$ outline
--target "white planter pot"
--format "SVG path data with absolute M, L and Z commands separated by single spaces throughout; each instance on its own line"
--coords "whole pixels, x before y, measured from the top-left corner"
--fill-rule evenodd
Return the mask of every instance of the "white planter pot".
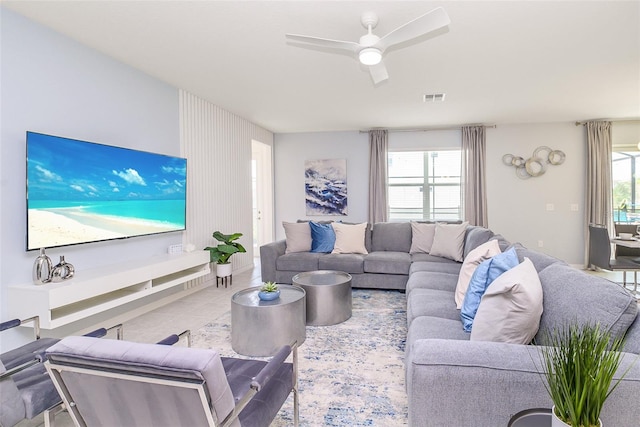
M 232 274 L 232 266 L 231 262 L 226 264 L 216 264 L 216 276 L 219 277 L 224 277 L 231 276 Z
M 571 427 L 571 426 L 558 418 L 555 413 L 555 404 L 552 408 L 552 420 L 551 427 Z M 602 422 L 599 418 L 599 426 L 602 427 Z

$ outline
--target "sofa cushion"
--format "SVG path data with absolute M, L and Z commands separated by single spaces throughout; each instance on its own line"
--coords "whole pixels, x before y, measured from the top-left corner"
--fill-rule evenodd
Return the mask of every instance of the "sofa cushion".
M 582 325 L 599 323 L 602 329 L 609 332 L 613 339 L 622 337 L 636 317 L 638 309 L 638 304 L 632 295 L 617 284 L 603 278 L 586 273 L 563 263 L 557 262 L 540 271 L 539 275 L 544 295 L 543 310 L 539 330 L 535 338 L 537 344 L 544 344 L 548 342 L 546 338 L 555 330 L 574 324 Z
M 472 328 L 473 322 L 475 316 L 483 294 L 491 283 L 502 274 L 519 264 L 515 249 L 510 249 L 505 252 L 499 254 L 481 263 L 476 269 L 471 280 L 461 308 L 461 318 L 463 325 L 465 331 L 470 332 Z
M 310 271 L 318 269 L 318 259 L 324 254 L 307 252 L 298 252 L 292 253 L 285 254 L 277 258 L 276 264 L 277 270 L 284 271 Z
M 430 254 L 435 256 L 439 256 L 461 262 L 463 259 L 463 250 L 466 231 L 468 223 L 465 222 L 461 224 L 436 224 L 434 239 Z
M 538 272 L 542 271 L 544 269 L 548 266 L 555 263 L 561 263 L 565 264 L 564 262 L 556 258 L 546 254 L 528 249 L 519 243 L 515 243 L 513 246 L 517 253 L 518 257 L 521 262 L 526 258 L 529 258 Z
M 416 341 L 426 339 L 434 339 L 463 340 L 468 341 L 470 338 L 470 334 L 465 332 L 460 326 L 460 321 L 446 318 L 429 316 L 420 316 L 414 318 L 408 328 L 407 337 L 405 348 L 405 359 L 406 363 L 411 363 L 412 359 L 411 351 L 413 346 Z
M 283 222 L 283 226 L 285 231 L 286 241 L 286 253 L 303 252 L 308 252 L 311 250 L 312 240 L 310 227 L 308 223 L 295 223 Z
M 483 296 L 474 319 L 471 337 L 471 341 L 484 341 L 505 342 L 517 344 L 529 344 L 537 333 L 543 308 L 543 294 L 538 274 L 532 262 L 527 257 L 522 263 L 501 275 L 490 284 Z
M 462 264 L 448 259 L 437 257 L 432 257 L 426 254 L 411 254 L 412 262 L 410 269 L 410 274 L 419 271 L 423 271 L 446 272 L 458 275 Z M 422 258 L 416 258 L 421 255 L 424 255 L 432 258 L 423 260 Z
M 388 222 L 383 223 L 377 223 L 373 225 L 372 234 L 372 252 L 383 251 L 389 251 L 409 253 L 411 246 L 411 225 L 407 222 L 400 222 L 396 223 Z
M 428 254 L 432 248 L 436 225 L 434 224 L 419 223 L 411 221 L 411 230 L 412 234 L 410 252 L 411 254 L 422 253 Z
M 422 316 L 430 316 L 454 320 L 459 322 L 459 310 L 456 309 L 455 304 L 452 298 L 452 292 L 443 290 L 427 289 L 414 289 L 407 301 L 407 324 L 410 325 L 415 318 Z
M 429 271 L 417 271 L 410 275 L 406 287 L 407 298 L 409 298 L 409 294 L 416 289 L 427 289 L 442 290 L 450 292 L 454 292 L 458 277 L 456 273 Z
M 411 263 L 411 258 L 409 254 L 401 252 L 381 251 L 383 252 L 373 252 L 367 255 L 364 260 L 364 271 L 368 273 L 401 274 L 408 274 Z
M 465 258 L 472 250 L 485 243 L 489 241 L 495 235 L 492 231 L 486 228 L 478 226 L 468 226 L 466 231 L 463 255 Z
M 498 241 L 494 240 L 490 240 L 477 247 L 467 254 L 461 267 L 455 293 L 455 302 L 458 309 L 460 309 L 469 285 L 472 276 L 479 264 L 502 252 L 499 247 Z
M 352 274 L 364 273 L 364 263 L 365 255 L 361 254 L 325 254 L 320 257 L 318 261 L 318 269 L 323 270 L 334 270 L 341 271 Z
M 367 254 L 368 252 L 365 246 L 365 234 L 368 223 L 354 224 L 331 223 L 336 235 L 336 240 L 334 244 L 333 254 L 344 254 L 346 253 Z
M 327 253 L 331 253 L 333 250 L 336 238 L 335 232 L 331 224 L 323 224 L 312 221 L 309 224 L 311 232 L 312 243 L 311 248 L 311 252 Z

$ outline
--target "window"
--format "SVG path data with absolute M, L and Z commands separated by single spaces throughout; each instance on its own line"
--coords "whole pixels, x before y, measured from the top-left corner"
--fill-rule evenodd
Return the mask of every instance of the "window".
M 407 220 L 460 220 L 462 215 L 461 204 L 461 150 L 447 150 L 445 151 L 396 151 L 388 153 L 388 183 L 389 217 L 390 221 Z
M 640 152 L 612 152 L 613 206 L 614 222 L 619 223 L 640 222 L 640 187 L 637 182 L 636 171 L 640 169 Z

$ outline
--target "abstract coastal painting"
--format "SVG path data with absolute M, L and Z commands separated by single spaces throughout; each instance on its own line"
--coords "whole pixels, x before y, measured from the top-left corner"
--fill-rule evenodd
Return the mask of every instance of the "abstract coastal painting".
M 306 212 L 306 216 L 323 215 L 347 215 L 347 182 L 346 159 L 324 159 L 320 160 L 307 160 L 305 163 L 305 190 Z

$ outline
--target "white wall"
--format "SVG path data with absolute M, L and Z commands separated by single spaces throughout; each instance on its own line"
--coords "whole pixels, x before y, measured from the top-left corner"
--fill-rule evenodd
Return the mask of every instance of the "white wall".
M 489 227 L 514 242 L 518 241 L 529 247 L 563 259 L 571 264 L 583 264 L 584 242 L 583 234 L 585 157 L 584 148 L 584 129 L 571 123 L 556 124 L 504 125 L 487 129 L 487 155 L 489 219 Z M 328 132 L 319 133 L 275 134 L 276 237 L 281 240 L 285 236 L 280 222 L 301 219 L 314 219 L 305 215 L 304 194 L 304 161 L 308 159 L 347 158 L 349 210 L 348 217 L 329 217 L 357 222 L 367 220 L 368 192 L 368 135 L 355 132 Z M 541 144 L 564 151 L 567 159 L 561 166 L 550 166 L 544 176 L 522 180 L 516 177 L 514 169 L 502 164 L 502 155 L 509 153 L 527 158 Z M 427 148 L 431 149 L 461 147 L 461 130 L 441 130 L 422 132 L 390 132 L 389 147 L 394 150 Z M 545 211 L 548 203 L 554 204 L 555 211 Z M 570 211 L 570 204 L 578 204 L 578 212 Z M 540 239 L 544 247 L 537 247 Z
M 25 186 L 25 132 L 28 130 L 113 145 L 178 156 L 180 152 L 178 101 L 178 90 L 30 21 L 2 7 L 0 16 L 2 61 L 0 65 L 1 105 L 1 187 L 0 202 L 2 207 L 0 257 L 0 319 L 6 320 L 7 298 L 7 287 L 12 284 L 30 282 L 33 262 L 38 253 L 25 251 L 26 215 Z M 100 265 L 117 265 L 120 261 L 146 258 L 165 253 L 169 245 L 182 243 L 182 232 L 59 248 L 48 251 L 54 261 L 61 254 L 80 271 Z M 3 346 L 7 334 L 3 335 Z
M 253 232 L 251 163 L 252 157 L 252 139 L 273 146 L 273 134 L 266 130 L 185 91 L 180 91 L 181 136 L 183 147 L 183 153 L 188 159 L 188 197 L 189 201 L 187 219 L 189 226 L 184 236 L 185 243 L 194 244 L 198 250 L 208 246 L 216 246 L 219 242 L 212 238 L 212 233 L 218 230 L 225 234 L 240 232 L 244 235 L 238 240 L 248 252 L 235 254 L 231 258 L 234 271 L 242 271 L 253 267 L 253 249 L 252 236 Z M 209 279 L 205 277 L 198 282 Z
M 555 123 L 557 124 L 499 125 L 496 129 L 487 129 L 487 182 L 489 227 L 513 242 L 517 241 L 532 249 L 541 251 L 562 259 L 571 264 L 582 265 L 584 261 L 584 194 L 586 151 L 584 128 L 573 123 Z M 526 159 L 532 156 L 534 150 L 541 145 L 564 151 L 567 160 L 561 165 L 555 166 L 549 165 L 545 174 L 539 177 L 524 180 L 517 177 L 514 168 L 502 164 L 503 154 L 512 154 Z M 578 211 L 570 211 L 571 204 L 578 204 Z M 554 211 L 548 211 L 546 204 L 554 204 Z M 541 239 L 543 246 L 537 245 Z
M 368 134 L 354 132 L 330 132 L 308 133 L 276 134 L 274 138 L 275 219 L 275 229 L 276 239 L 284 239 L 283 221 L 294 222 L 299 219 L 332 220 L 341 220 L 349 222 L 366 222 L 368 203 Z M 319 159 L 347 159 L 348 216 L 306 216 L 304 179 L 305 161 Z

